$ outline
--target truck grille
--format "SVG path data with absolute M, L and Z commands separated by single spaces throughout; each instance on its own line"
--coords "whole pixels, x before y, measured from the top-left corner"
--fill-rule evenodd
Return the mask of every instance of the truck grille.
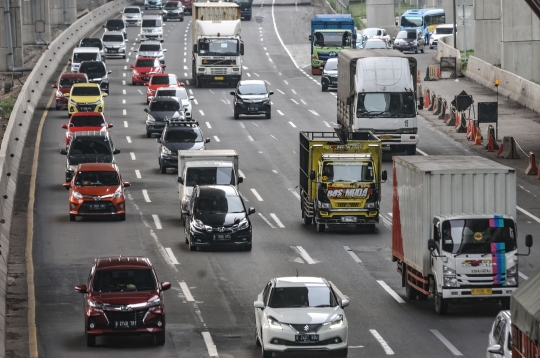
M 226 75 L 227 73 L 227 68 L 211 68 L 211 74 L 214 75 Z
M 471 288 L 494 287 L 505 287 L 505 284 L 494 284 L 494 281 L 498 274 L 458 274 L 457 277 L 460 288 Z M 504 282 L 506 281 L 506 274 L 500 275 L 502 279 L 501 281 Z
M 352 203 L 336 203 L 336 207 L 348 208 L 349 207 L 360 207 L 360 203 L 356 202 Z

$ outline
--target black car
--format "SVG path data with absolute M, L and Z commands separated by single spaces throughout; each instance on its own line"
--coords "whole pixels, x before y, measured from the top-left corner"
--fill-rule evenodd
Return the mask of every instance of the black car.
M 396 37 L 393 44 L 393 48 L 402 52 L 407 51 L 415 52 L 417 55 L 419 51 L 424 53 L 425 45 L 425 40 L 420 30 L 410 29 L 412 30 L 404 30 L 399 32 Z
M 105 28 L 105 31 L 119 31 L 123 33 L 125 39 L 127 39 L 127 32 L 125 22 L 121 19 L 108 19 L 103 27 Z
M 265 81 L 259 80 L 244 80 L 239 82 L 235 91 L 231 91 L 230 94 L 234 96 L 234 100 L 233 104 L 234 108 L 234 118 L 238 120 L 240 114 L 252 115 L 265 114 L 267 119 L 271 119 L 271 104 L 270 95 L 273 95 L 274 91 L 268 91 Z
M 67 150 L 60 150 L 60 154 L 67 156 L 66 169 L 65 174 L 66 178 L 66 182 L 70 182 L 78 164 L 85 163 L 115 163 L 114 154 L 120 153 L 120 150 L 115 148 L 108 131 L 83 131 L 74 133 Z
M 161 137 L 156 140 L 160 144 L 159 149 L 159 164 L 161 173 L 165 174 L 167 168 L 178 168 L 178 150 L 201 150 L 205 149 L 205 145 L 210 142 L 210 138 L 205 138 L 197 121 L 187 120 L 178 121 L 172 120 L 167 122 L 162 134 Z
M 231 185 L 210 185 L 206 186 L 195 186 L 187 209 L 181 212 L 186 216 L 185 227 L 186 243 L 189 244 L 190 251 L 194 251 L 199 247 L 222 246 L 235 247 L 249 251 L 252 249 L 252 226 L 248 216 L 256 211 L 252 208 L 247 209 L 237 189 Z
M 337 88 L 338 80 L 338 58 L 331 58 L 326 61 L 324 68 L 322 68 L 322 76 L 321 80 L 322 92 L 326 91 L 329 87 L 333 88 Z
M 182 121 L 185 117 L 181 101 L 174 97 L 154 97 L 150 102 L 148 108 L 142 110 L 147 113 L 146 124 L 146 137 L 150 138 L 153 133 L 161 134 L 167 123 L 169 120 Z
M 172 19 L 178 20 L 182 22 L 184 21 L 184 9 L 181 2 L 179 1 L 169 1 L 163 6 L 162 11 L 162 17 L 164 22 L 168 20 L 174 20 Z
M 102 61 L 82 61 L 79 68 L 79 73 L 83 73 L 87 75 L 89 83 L 95 83 L 99 84 L 102 91 L 108 94 L 109 92 L 109 75 L 113 71 L 107 71 L 105 63 Z

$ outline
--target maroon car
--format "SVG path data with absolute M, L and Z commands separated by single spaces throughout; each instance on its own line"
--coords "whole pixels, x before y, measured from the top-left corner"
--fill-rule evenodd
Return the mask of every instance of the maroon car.
M 68 98 L 63 95 L 69 93 L 73 84 L 78 83 L 88 83 L 88 78 L 86 74 L 82 73 L 63 73 L 59 78 L 57 83 L 52 85 L 52 89 L 53 88 L 57 89 L 56 94 L 56 110 L 60 110 L 62 108 L 67 108 L 68 104 Z
M 165 317 L 163 291 L 168 290 L 172 285 L 167 282 L 159 283 L 153 267 L 148 258 L 142 257 L 126 257 L 125 256 L 103 257 L 95 259 L 86 285 L 75 286 L 76 291 L 84 294 L 85 328 L 86 342 L 89 347 L 96 346 L 96 337 L 101 335 L 136 334 L 154 334 L 156 345 L 165 345 Z

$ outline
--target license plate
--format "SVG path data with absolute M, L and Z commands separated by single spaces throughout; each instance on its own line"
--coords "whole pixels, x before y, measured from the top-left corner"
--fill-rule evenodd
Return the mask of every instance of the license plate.
M 115 321 L 115 328 L 118 329 L 127 329 L 136 328 L 137 326 L 137 322 L 135 321 Z
M 214 236 L 214 240 L 229 240 L 231 239 L 231 235 L 229 234 L 215 234 Z
M 492 293 L 492 288 L 478 288 L 476 289 L 471 289 L 471 294 L 474 295 L 491 295 Z
M 299 343 L 309 343 L 318 342 L 319 340 L 319 335 L 317 334 L 311 334 L 309 335 L 295 335 L 295 341 Z
M 219 81 L 223 81 L 224 79 L 224 77 L 222 76 L 216 76 L 215 75 L 214 80 Z
M 357 218 L 353 216 L 343 216 L 342 218 L 341 216 L 341 221 L 344 222 L 357 222 Z
M 393 136 L 391 135 L 382 135 L 381 134 L 380 139 L 393 139 Z
M 106 208 L 106 205 L 104 204 L 91 204 L 90 209 L 93 210 L 101 210 Z
M 151 78 L 147 77 L 143 77 L 142 79 L 146 81 L 147 81 Z
M 248 107 L 248 110 L 251 111 L 257 111 L 257 107 Z
M 117 53 L 119 51 L 116 49 L 109 49 L 109 52 L 113 53 Z

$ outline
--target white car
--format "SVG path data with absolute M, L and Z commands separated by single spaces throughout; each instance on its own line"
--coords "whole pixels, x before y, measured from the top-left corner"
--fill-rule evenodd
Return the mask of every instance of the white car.
M 429 43 L 429 48 L 432 49 L 438 44 L 438 40 L 443 37 L 453 35 L 454 31 L 453 32 L 454 26 L 451 24 L 445 24 L 441 25 L 438 25 L 430 36 Z
M 366 35 L 368 39 L 380 39 L 384 40 L 388 44 L 392 43 L 391 42 L 391 37 L 387 32 L 385 29 L 379 28 L 367 28 L 363 30 L 362 29 L 362 33 Z
M 126 58 L 126 43 L 128 40 L 124 38 L 123 33 L 119 31 L 108 31 L 103 33 L 102 39 L 104 56 L 105 58 L 114 57 L 120 57 L 124 59 Z
M 261 347 L 263 358 L 271 357 L 274 352 L 326 351 L 334 353 L 341 357 L 346 357 L 348 353 L 348 324 L 343 308 L 349 305 L 349 299 L 345 296 L 330 282 L 322 278 L 314 277 L 284 277 L 271 279 L 254 303 L 256 324 L 256 344 Z
M 172 88 L 165 87 L 163 88 L 158 88 L 155 93 L 154 97 L 175 97 L 179 100 L 181 100 L 182 105 L 185 115 L 186 119 L 192 119 L 192 106 L 191 101 L 195 100 L 194 96 L 188 96 L 186 89 L 182 87 Z
M 120 13 L 122 14 L 122 18 L 128 27 L 129 26 L 141 26 L 142 22 L 142 15 L 144 12 L 137 6 L 126 6 Z
M 505 310 L 499 312 L 495 319 L 491 330 L 489 334 L 489 340 L 486 355 L 487 358 L 512 358 L 512 346 L 511 315 L 510 310 Z
M 148 58 L 158 58 L 161 64 L 165 64 L 165 53 L 168 49 L 163 49 L 161 42 L 157 41 L 149 41 L 140 44 L 138 49 L 133 52 L 137 52 L 137 58 L 141 57 Z

